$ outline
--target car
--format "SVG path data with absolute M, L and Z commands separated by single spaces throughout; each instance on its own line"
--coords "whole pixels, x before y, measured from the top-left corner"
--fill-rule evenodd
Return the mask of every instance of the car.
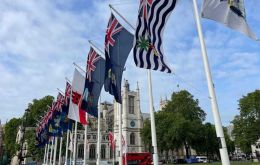
M 196 160 L 197 159 L 199 163 L 205 163 L 209 162 L 206 156 L 196 156 Z
M 185 159 L 186 163 L 190 164 L 193 163 L 198 163 L 198 159 L 194 156 L 190 156 L 190 157 Z

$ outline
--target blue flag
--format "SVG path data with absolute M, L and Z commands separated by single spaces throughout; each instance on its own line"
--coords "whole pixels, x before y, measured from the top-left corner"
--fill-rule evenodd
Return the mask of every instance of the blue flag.
M 115 99 L 118 103 L 122 103 L 121 92 L 121 86 L 122 76 L 127 58 L 133 46 L 133 39 L 134 39 L 133 35 L 124 28 L 118 21 L 114 16 L 115 15 L 111 14 L 106 33 L 105 42 L 105 49 L 106 63 L 105 80 L 105 84 L 104 86 L 106 91 L 113 95 Z
M 73 120 L 69 119 L 68 116 L 69 105 L 70 101 L 71 89 L 71 83 L 70 85 L 67 81 L 66 86 L 64 99 L 64 103 L 62 107 L 61 118 L 61 120 L 60 125 L 63 132 L 67 131 L 68 129 L 71 130 L 72 130 L 72 126 Z
M 91 47 L 88 55 L 86 73 L 85 87 L 81 104 L 81 109 L 85 110 L 89 115 L 96 117 L 98 117 L 98 101 L 104 81 L 105 71 L 105 60 Z
M 61 116 L 61 112 L 57 110 L 57 102 L 53 102 L 53 103 L 50 109 L 51 112 L 48 123 L 48 132 L 49 136 L 60 136 L 58 137 L 62 136 L 62 131 L 60 126 Z

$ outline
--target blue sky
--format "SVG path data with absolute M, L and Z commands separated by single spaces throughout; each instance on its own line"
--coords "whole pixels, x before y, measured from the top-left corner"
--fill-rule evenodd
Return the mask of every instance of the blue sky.
M 73 61 L 84 68 L 89 48 L 88 40 L 92 40 L 98 47 L 103 48 L 105 30 L 110 14 L 108 4 L 112 4 L 132 25 L 136 25 L 136 18 L 139 0 L 60 0 L 56 1 L 50 0 L 1 0 L 0 6 L 0 118 L 3 122 L 14 117 L 20 117 L 30 102 L 35 98 L 41 98 L 46 95 L 57 96 L 57 88 L 65 89 L 65 77 L 72 79 L 73 69 Z M 238 114 L 238 99 L 250 92 L 259 89 L 260 79 L 260 43 L 252 40 L 241 34 L 213 21 L 202 19 L 202 25 L 215 87 L 220 112 L 223 124 L 228 125 L 234 116 Z M 152 71 L 153 88 L 155 109 L 159 108 L 160 98 L 170 98 L 172 92 L 187 88 L 200 102 L 200 105 L 207 114 L 206 121 L 213 122 L 205 76 L 197 33 L 193 15 L 192 0 L 180 0 L 168 21 L 164 35 L 164 45 L 166 61 L 175 72 L 177 76 L 159 72 Z M 139 81 L 141 92 L 141 107 L 143 112 L 148 112 L 147 70 L 136 68 L 131 53 L 128 59 L 124 78 L 129 80 L 131 89 L 136 89 L 136 82 Z M 246 5 L 247 21 L 255 33 L 260 37 L 260 17 L 258 13 L 259 8 L 256 4 L 256 0 L 247 0 Z M 112 101 L 112 97 L 102 90 L 102 100 Z M 198 0 L 200 5 L 202 0 Z

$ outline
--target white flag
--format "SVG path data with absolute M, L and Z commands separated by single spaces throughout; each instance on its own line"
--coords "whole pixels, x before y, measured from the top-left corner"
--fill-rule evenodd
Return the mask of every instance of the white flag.
M 258 40 L 256 36 L 251 30 L 246 21 L 246 17 L 244 4 L 244 0 L 203 0 L 202 11 L 202 17 L 214 20 L 223 24 L 230 28 L 231 28 L 240 32 L 255 40 Z
M 85 82 L 85 77 L 76 69 L 75 68 L 74 75 L 72 85 L 70 104 L 69 110 L 68 117 L 69 118 L 76 121 L 81 123 L 82 124 L 87 124 L 86 112 L 85 111 L 80 109 L 79 103 L 81 103 L 82 95 L 84 90 Z

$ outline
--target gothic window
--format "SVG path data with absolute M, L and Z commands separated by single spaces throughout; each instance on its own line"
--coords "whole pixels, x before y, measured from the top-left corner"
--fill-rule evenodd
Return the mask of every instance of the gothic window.
M 128 101 L 129 105 L 129 114 L 134 114 L 134 96 L 129 96 L 129 103 Z
M 95 144 L 91 144 L 90 146 L 89 153 L 89 159 L 95 159 L 96 157 L 96 145 Z
M 105 159 L 106 157 L 106 145 L 101 145 L 101 159 Z
M 78 146 L 78 158 L 83 158 L 84 156 L 84 146 L 85 145 L 81 144 Z
M 135 145 L 135 133 L 131 133 L 130 136 L 130 145 Z

